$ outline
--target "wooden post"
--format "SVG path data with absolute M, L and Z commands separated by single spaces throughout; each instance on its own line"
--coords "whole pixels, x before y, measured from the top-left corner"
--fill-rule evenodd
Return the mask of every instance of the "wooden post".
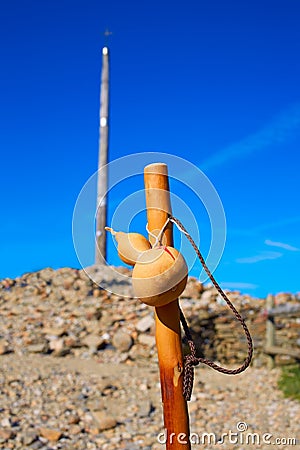
M 166 433 L 166 449 L 178 450 L 187 449 L 191 449 L 189 437 L 189 421 L 187 404 L 183 396 L 183 356 L 182 349 L 178 300 L 167 305 L 155 308 L 156 330 L 156 342 L 158 354 L 164 419 L 164 425 Z M 166 165 L 161 163 L 155 163 L 145 167 L 144 174 L 148 227 L 149 231 L 157 235 L 160 230 L 164 225 L 171 210 L 168 176 L 168 169 Z M 172 225 L 170 222 L 165 231 L 163 238 L 163 244 L 173 246 L 173 232 Z M 153 237 L 149 235 L 149 240 L 153 242 Z
M 101 170 L 100 177 L 98 172 L 97 197 L 96 235 L 95 264 L 102 264 L 106 262 L 106 234 L 104 230 L 107 220 L 107 214 L 106 195 L 108 183 L 107 174 L 108 150 L 109 128 L 109 51 L 107 46 L 102 49 L 102 67 L 101 84 L 100 107 L 100 126 L 99 130 L 100 134 L 99 141 L 98 171 Z
M 275 343 L 275 327 L 274 318 L 273 316 L 269 316 L 267 317 L 266 326 L 266 348 L 269 348 L 274 347 Z M 274 306 L 274 299 L 273 295 L 269 294 L 266 299 L 266 309 L 267 311 L 273 308 Z M 275 355 L 268 354 L 267 357 L 267 366 L 270 370 L 274 368 L 275 364 Z

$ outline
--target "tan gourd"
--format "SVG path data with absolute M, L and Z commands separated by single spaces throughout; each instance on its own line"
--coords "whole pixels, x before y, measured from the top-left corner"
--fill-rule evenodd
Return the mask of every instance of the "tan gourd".
M 151 245 L 149 241 L 142 235 L 138 233 L 133 233 L 117 232 L 109 227 L 105 227 L 105 230 L 109 231 L 115 238 L 118 244 L 118 254 L 121 260 L 126 264 L 134 266 L 136 262 L 142 253 L 147 250 L 151 249 Z
M 144 303 L 156 307 L 165 305 L 177 299 L 185 288 L 187 282 L 188 272 L 188 267 L 182 255 L 173 247 L 168 246 L 155 248 L 145 251 L 140 255 L 133 269 L 132 276 L 132 283 L 135 296 L 139 298 Z

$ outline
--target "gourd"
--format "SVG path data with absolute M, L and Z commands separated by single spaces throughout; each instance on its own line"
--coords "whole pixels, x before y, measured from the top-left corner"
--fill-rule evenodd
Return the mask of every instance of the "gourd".
M 132 285 L 135 297 L 139 298 L 145 304 L 156 307 L 163 306 L 177 299 L 185 289 L 188 276 L 188 268 L 184 258 L 179 251 L 170 246 L 163 246 L 152 248 L 150 242 L 142 235 L 138 233 L 115 232 L 111 227 L 105 227 L 115 238 L 118 244 L 118 254 L 121 260 L 127 264 L 134 266 L 132 273 Z
M 182 255 L 175 248 L 168 246 L 163 246 L 144 251 L 138 258 L 132 272 L 132 284 L 134 293 L 142 302 L 155 307 L 163 306 L 177 299 L 185 288 L 188 276 L 188 267 Z
M 151 245 L 149 241 L 142 235 L 138 233 L 126 233 L 121 231 L 117 232 L 109 227 L 105 227 L 105 230 L 109 231 L 115 238 L 118 244 L 118 254 L 121 260 L 125 263 L 129 265 L 134 266 L 136 262 L 142 253 L 147 250 L 151 249 Z

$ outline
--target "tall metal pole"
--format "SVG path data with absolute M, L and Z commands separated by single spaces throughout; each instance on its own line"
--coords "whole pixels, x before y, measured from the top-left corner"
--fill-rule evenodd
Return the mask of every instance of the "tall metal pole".
M 107 224 L 107 198 L 108 177 L 107 170 L 109 138 L 109 51 L 108 47 L 103 47 L 102 52 L 102 67 L 101 82 L 100 105 L 99 149 L 98 164 L 97 202 L 96 227 L 96 237 L 95 260 L 95 264 L 105 264 L 106 260 L 106 235 L 104 228 Z

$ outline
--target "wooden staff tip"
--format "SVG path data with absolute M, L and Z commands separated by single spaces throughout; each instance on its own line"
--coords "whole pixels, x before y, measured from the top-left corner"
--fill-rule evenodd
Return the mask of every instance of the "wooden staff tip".
M 144 172 L 149 174 L 150 173 L 155 174 L 168 175 L 168 166 L 164 163 L 153 163 L 148 165 L 144 168 Z

